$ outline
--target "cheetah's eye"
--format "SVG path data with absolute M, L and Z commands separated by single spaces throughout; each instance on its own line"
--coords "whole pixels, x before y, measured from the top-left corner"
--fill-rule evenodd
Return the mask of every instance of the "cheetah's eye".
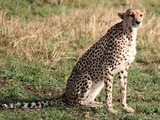
M 141 17 L 144 15 L 140 14 L 140 18 Z
M 135 16 L 133 14 L 129 15 L 129 16 L 133 18 Z

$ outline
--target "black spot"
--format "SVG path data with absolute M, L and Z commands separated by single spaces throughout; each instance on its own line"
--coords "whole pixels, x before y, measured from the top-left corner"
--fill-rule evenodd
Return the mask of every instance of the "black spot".
M 122 92 L 120 88 L 120 94 Z
M 43 108 L 44 107 L 44 103 L 42 101 L 41 103 L 41 107 Z
M 87 77 L 88 80 L 91 80 L 90 77 Z
M 51 101 L 47 101 L 47 106 L 51 106 Z
M 124 72 L 125 71 L 121 71 L 122 75 Z
M 109 90 L 106 91 L 109 93 L 111 93 L 111 91 Z
M 120 89 L 125 90 L 125 88 L 123 87 Z
M 87 82 L 85 82 L 84 85 L 87 86 Z
M 106 82 L 104 82 L 107 87 L 108 83 L 105 81 Z
M 37 102 L 35 102 L 36 106 L 39 106 L 39 103 Z
M 85 78 L 87 78 L 86 74 L 84 77 Z
M 127 79 L 127 76 L 122 77 L 125 79 Z
M 26 104 L 22 103 L 21 106 L 22 107 Z
M 113 74 L 109 72 L 110 75 L 113 76 Z
M 28 108 L 30 108 L 32 106 L 31 103 L 28 103 Z

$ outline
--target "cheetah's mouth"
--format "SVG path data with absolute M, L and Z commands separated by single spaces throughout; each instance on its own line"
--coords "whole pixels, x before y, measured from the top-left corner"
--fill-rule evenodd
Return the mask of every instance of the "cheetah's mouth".
M 140 27 L 141 25 L 141 23 L 136 21 L 135 20 L 132 24 L 133 27 L 136 28 Z
M 132 25 L 135 29 L 136 28 L 140 27 L 140 24 L 134 24 Z

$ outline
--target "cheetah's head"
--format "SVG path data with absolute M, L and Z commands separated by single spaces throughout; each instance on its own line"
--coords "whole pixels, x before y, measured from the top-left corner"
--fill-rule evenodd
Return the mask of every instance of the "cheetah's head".
M 128 27 L 135 28 L 141 27 L 142 22 L 144 13 L 142 10 L 136 9 L 129 9 L 124 13 L 118 13 L 118 15 Z

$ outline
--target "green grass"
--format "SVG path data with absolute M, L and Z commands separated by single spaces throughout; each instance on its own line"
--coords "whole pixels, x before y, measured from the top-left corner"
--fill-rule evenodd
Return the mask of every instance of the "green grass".
M 142 28 L 139 30 L 137 40 L 137 56 L 129 71 L 128 80 L 127 100 L 129 105 L 135 109 L 135 113 L 129 114 L 123 111 L 118 101 L 119 97 L 119 89 L 117 80 L 114 81 L 114 89 L 113 94 L 115 107 L 118 111 L 118 115 L 113 115 L 107 112 L 105 107 L 95 109 L 83 107 L 59 106 L 41 109 L 23 111 L 19 109 L 11 110 L 0 110 L 0 120 L 26 120 L 30 119 L 51 120 L 81 120 L 85 119 L 102 120 L 160 120 L 160 55 L 159 53 L 160 49 L 159 44 L 160 46 L 160 25 L 159 27 L 160 13 L 159 8 L 160 4 L 158 0 L 148 1 L 150 0 L 143 0 L 138 4 L 135 2 L 126 3 L 125 0 L 114 1 L 106 0 L 89 0 L 87 1 L 61 0 L 0 0 L 0 37 L 1 35 L 0 44 L 0 103 L 7 103 L 21 101 L 30 101 L 52 99 L 61 95 L 65 89 L 66 81 L 78 59 L 86 50 L 106 32 L 106 30 L 118 21 L 117 12 L 122 11 L 132 6 L 138 8 L 143 8 L 146 12 Z M 98 101 L 104 101 L 105 94 L 103 89 L 101 93 L 96 99 Z

